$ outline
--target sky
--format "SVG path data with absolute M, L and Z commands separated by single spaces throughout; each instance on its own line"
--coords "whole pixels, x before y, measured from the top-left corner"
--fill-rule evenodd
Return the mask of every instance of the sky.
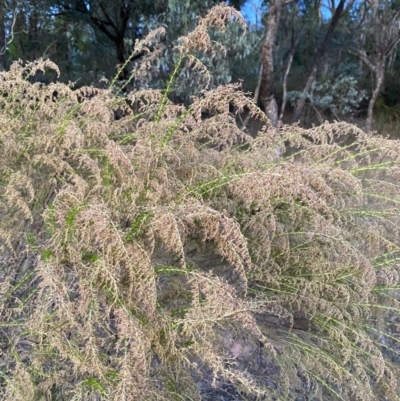
M 245 4 L 241 8 L 242 14 L 246 20 L 251 24 L 261 24 L 260 19 L 262 14 L 262 10 L 267 8 L 262 6 L 264 0 L 247 0 Z M 331 14 L 327 8 L 328 4 L 328 0 L 322 0 L 321 6 L 322 4 L 321 10 L 322 18 L 330 18 Z M 335 5 L 339 1 L 335 0 Z
M 251 24 L 256 24 L 256 23 L 260 24 L 261 11 L 262 9 L 261 5 L 263 2 L 263 0 L 247 0 L 247 1 L 241 8 L 242 15 L 243 15 L 246 20 L 247 21 Z

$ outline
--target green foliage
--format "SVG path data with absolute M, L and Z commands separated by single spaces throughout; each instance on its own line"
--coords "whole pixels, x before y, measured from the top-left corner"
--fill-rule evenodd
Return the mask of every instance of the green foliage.
M 319 115 L 325 112 L 330 112 L 336 119 L 340 120 L 353 114 L 358 108 L 366 95 L 365 90 L 358 90 L 355 77 L 347 75 L 337 77 L 332 83 L 329 79 L 325 82 L 313 85 L 311 89 L 311 93 L 307 94 L 300 92 L 291 91 L 287 95 L 288 100 L 294 104 L 301 97 L 306 97 L 308 101 L 309 106 L 316 110 Z
M 131 223 L 130 230 L 127 235 L 126 233 L 125 239 L 128 243 L 129 242 L 136 240 L 134 239 L 141 236 L 145 233 L 145 228 L 149 221 L 154 217 L 154 213 L 151 211 L 146 211 L 142 213 Z

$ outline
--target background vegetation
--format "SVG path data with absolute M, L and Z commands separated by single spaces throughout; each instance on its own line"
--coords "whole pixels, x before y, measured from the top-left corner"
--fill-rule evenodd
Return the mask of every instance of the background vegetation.
M 257 103 L 275 125 L 281 120 L 288 123 L 296 121 L 307 127 L 328 120 L 349 121 L 369 130 L 378 129 L 380 133 L 396 136 L 398 132 L 399 84 L 398 80 L 400 65 L 398 53 L 400 10 L 397 0 L 358 1 L 352 0 L 329 1 L 313 0 L 233 0 L 228 3 L 238 10 L 245 10 L 251 26 L 244 36 L 243 29 L 236 25 L 230 26 L 229 33 L 210 33 L 213 39 L 222 42 L 227 53 L 201 54 L 201 60 L 207 67 L 211 76 L 210 87 L 242 80 L 244 90 L 252 92 Z M 104 88 L 103 78 L 111 80 L 120 66 L 125 65 L 119 75 L 120 82 L 129 79 L 131 71 L 144 55 L 144 51 L 129 59 L 136 41 L 143 39 L 150 31 L 163 27 L 167 32 L 161 39 L 158 57 L 148 68 L 152 70 L 145 81 L 131 81 L 125 91 L 142 88 L 163 88 L 177 61 L 177 56 L 172 50 L 180 36 L 188 34 L 196 25 L 196 17 L 205 15 L 219 0 L 192 1 L 184 0 L 111 0 L 1 0 L 0 5 L 0 67 L 6 70 L 17 60 L 34 61 L 40 57 L 49 58 L 60 67 L 62 83 L 75 82 L 77 86 L 91 85 Z M 189 104 L 192 95 L 198 95 L 204 86 L 204 79 L 193 71 L 188 63 L 180 69 L 180 81 L 169 96 Z M 55 77 L 51 74 L 45 78 L 37 76 L 36 80 L 52 81 Z
M 29 62 L 16 62 L 0 75 L 0 247 L 0 397 L 6 401 L 35 400 L 396 400 L 400 398 L 399 378 L 399 202 L 400 142 L 367 132 L 345 122 L 326 123 L 308 129 L 293 125 L 274 126 L 267 114 L 236 84 L 220 85 L 211 67 L 214 61 L 229 53 L 225 42 L 236 32 L 245 35 L 246 24 L 238 11 L 219 3 L 168 51 L 174 66 L 164 71 L 169 77 L 164 86 L 156 79 L 165 51 L 165 30 L 160 26 L 136 42 L 132 53 L 120 64 L 117 74 L 101 85 L 76 87 L 55 80 L 61 72 L 56 63 L 41 59 Z M 323 92 L 336 86 L 314 87 L 320 95 L 307 101 L 325 103 Z M 262 61 L 268 61 L 268 49 L 264 48 Z M 192 94 L 186 104 L 175 102 Z

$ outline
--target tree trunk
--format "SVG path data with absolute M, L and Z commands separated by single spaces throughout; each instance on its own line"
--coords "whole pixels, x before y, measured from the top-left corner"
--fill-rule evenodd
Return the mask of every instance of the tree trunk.
M 362 34 L 360 42 L 361 46 L 353 50 L 348 50 L 349 53 L 359 58 L 361 62 L 366 65 L 374 76 L 375 85 L 368 107 L 368 112 L 366 122 L 366 131 L 369 132 L 372 130 L 373 117 L 373 109 L 382 86 L 384 79 L 386 63 L 388 59 L 395 51 L 397 46 L 400 41 L 400 11 L 393 10 L 388 7 L 381 7 L 382 4 L 375 0 L 370 6 L 370 12 L 368 15 L 369 20 L 365 23 L 370 32 L 372 32 L 371 41 L 371 46 L 369 50 L 369 56 L 363 46 L 365 42 L 364 31 Z
M 29 61 L 33 61 L 37 59 L 38 57 L 37 51 L 38 49 L 38 17 L 37 13 L 34 11 L 30 14 L 29 18 L 28 31 L 28 35 L 29 41 L 28 39 L 29 47 Z
M 366 123 L 366 130 L 367 132 L 371 132 L 372 128 L 373 116 L 373 111 L 376 100 L 378 96 L 384 80 L 384 64 L 382 65 L 377 66 L 376 70 L 375 79 L 375 87 L 373 91 L 371 99 L 370 99 L 368 107 L 368 111 Z
M 4 6 L 1 2 L 0 7 L 0 69 L 1 71 L 5 69 L 6 65 L 6 60 L 5 56 L 6 50 L 6 42 L 5 21 L 5 11 Z
M 122 35 L 117 35 L 115 39 L 116 53 L 117 58 L 118 62 L 117 67 L 118 71 L 120 70 L 119 74 L 118 77 L 119 80 L 124 80 L 127 78 L 128 72 L 125 66 L 121 71 L 120 69 L 124 66 L 126 60 L 125 57 L 125 53 L 124 36 Z
M 101 2 L 99 3 L 97 8 L 89 8 L 87 3 L 83 0 L 79 0 L 76 4 L 75 11 L 85 15 L 90 15 L 89 21 L 92 26 L 100 31 L 112 42 L 115 47 L 116 53 L 117 66 L 118 71 L 123 67 L 126 61 L 125 54 L 125 47 L 124 40 L 131 12 L 133 11 L 133 5 L 128 2 L 126 5 L 124 1 L 119 1 L 114 10 L 115 14 L 110 10 Z M 122 80 L 126 79 L 128 75 L 127 69 L 123 68 L 120 72 L 118 78 Z
M 320 45 L 315 53 L 311 71 L 303 90 L 304 95 L 310 92 L 313 85 L 316 81 L 318 68 L 320 62 L 327 48 L 327 46 L 331 39 L 341 17 L 342 17 L 346 0 L 340 0 L 338 5 L 333 16 L 327 32 L 325 37 L 323 41 Z M 306 102 L 306 96 L 302 96 L 298 101 L 294 113 L 293 118 L 293 122 L 297 122 L 302 112 Z M 350 0 L 351 4 L 354 0 Z
M 299 36 L 295 41 L 294 36 L 294 30 L 292 31 L 292 35 L 291 48 L 289 54 L 285 71 L 283 78 L 282 86 L 283 88 L 283 97 L 281 109 L 279 118 L 279 122 L 281 122 L 283 118 L 286 106 L 287 100 L 287 82 L 293 59 L 296 47 L 300 38 Z
M 274 59 L 274 50 L 280 16 L 283 3 L 283 0 L 273 0 L 270 4 L 270 9 L 268 14 L 264 45 L 262 51 L 262 69 L 259 84 L 258 102 L 270 121 L 272 126 L 276 127 L 278 123 L 278 107 L 273 92 Z

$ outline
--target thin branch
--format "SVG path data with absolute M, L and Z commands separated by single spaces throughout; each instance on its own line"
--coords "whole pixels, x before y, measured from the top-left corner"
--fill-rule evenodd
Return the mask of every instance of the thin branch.
M 375 73 L 376 71 L 376 67 L 369 59 L 364 50 L 355 50 L 357 51 L 352 50 L 348 50 L 348 53 L 360 59 L 364 64 L 368 66 L 368 68 Z
M 90 19 L 97 28 L 102 32 L 110 39 L 114 42 L 115 42 L 117 38 L 116 35 L 114 35 L 106 29 L 104 22 L 104 21 L 98 19 L 94 17 L 91 17 Z
M 17 12 L 18 8 L 14 9 L 13 18 L 12 24 L 10 30 L 10 35 L 8 36 L 11 36 L 9 40 L 6 40 L 6 41 L 3 47 L 0 51 L 0 55 L 4 55 L 6 53 L 7 47 L 10 43 L 11 44 L 14 38 L 14 28 L 16 23 L 17 17 Z
M 101 1 L 100 3 L 100 7 L 104 15 L 108 22 L 109 23 L 105 24 L 111 26 L 114 30 L 115 31 L 117 32 L 117 28 L 116 26 L 108 14 L 106 9 L 105 8 L 103 3 Z

